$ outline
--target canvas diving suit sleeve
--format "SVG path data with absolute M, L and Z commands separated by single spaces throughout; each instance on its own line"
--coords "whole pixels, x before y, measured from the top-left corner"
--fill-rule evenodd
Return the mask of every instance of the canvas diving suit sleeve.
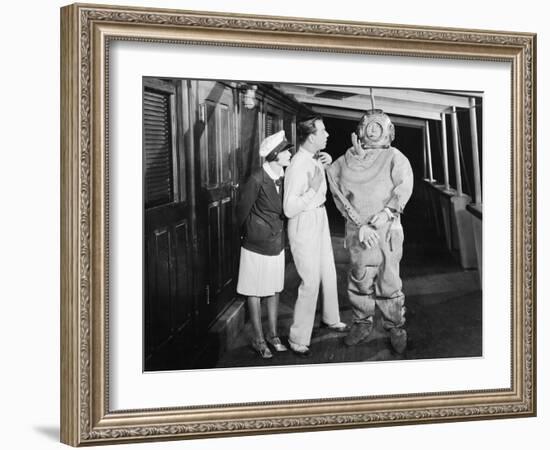
M 327 177 L 329 182 L 329 186 L 333 194 L 333 198 L 337 207 L 342 215 L 348 220 L 352 222 L 359 227 L 363 224 L 359 215 L 357 212 L 345 197 L 340 190 L 334 178 L 335 174 L 333 170 L 333 165 L 327 172 Z
M 395 150 L 395 156 L 392 163 L 391 176 L 394 186 L 390 200 L 387 202 L 386 207 L 393 211 L 392 212 L 400 214 L 403 212 L 404 208 L 411 196 L 413 188 L 413 181 L 414 179 L 412 169 L 407 158 L 397 150 Z

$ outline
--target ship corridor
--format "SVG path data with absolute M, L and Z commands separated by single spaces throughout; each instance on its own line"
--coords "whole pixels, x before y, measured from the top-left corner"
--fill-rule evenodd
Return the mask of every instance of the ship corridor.
M 409 158 L 415 174 L 415 185 L 412 196 L 401 218 L 405 235 L 403 255 L 400 270 L 403 281 L 403 291 L 406 297 L 408 344 L 407 353 L 401 356 L 393 352 L 387 335 L 380 325 L 381 321 L 376 317 L 374 331 L 365 342 L 353 347 L 345 347 L 342 335 L 319 328 L 320 317 L 319 304 L 311 346 L 312 354 L 306 363 L 345 362 L 452 357 L 473 357 L 482 355 L 482 296 L 477 270 L 464 270 L 458 261 L 458 253 L 447 248 L 444 237 L 431 216 L 434 212 L 425 188 L 422 171 L 422 131 L 396 127 L 396 138 L 393 144 Z M 342 320 L 350 323 L 351 311 L 346 295 L 348 260 L 347 251 L 343 248 L 344 220 L 334 204 L 332 196 L 328 193 L 326 205 L 330 225 L 338 279 L 338 291 Z M 278 354 L 271 360 L 261 360 L 249 346 L 250 330 L 246 329 L 235 349 L 224 352 L 217 361 L 207 359 L 206 364 L 212 367 L 231 367 L 304 364 L 304 359 L 289 352 Z M 285 290 L 281 295 L 280 329 L 287 331 L 292 321 L 292 310 L 300 280 L 291 262 L 287 266 Z M 336 143 L 349 141 L 349 137 L 356 124 L 350 121 L 325 118 L 326 127 L 331 133 L 327 147 L 334 160 L 346 151 L 347 146 L 339 147 Z
M 407 311 L 408 348 L 405 354 L 397 355 L 392 351 L 388 336 L 375 316 L 375 329 L 366 341 L 352 347 L 345 347 L 342 334 L 319 328 L 319 309 L 316 317 L 311 346 L 312 355 L 307 361 L 289 351 L 268 360 L 261 360 L 250 346 L 251 331 L 246 310 L 246 299 L 237 297 L 216 324 L 201 337 L 192 354 L 186 353 L 188 345 L 176 334 L 145 359 L 145 370 L 173 370 L 184 369 L 370 361 L 381 360 L 463 357 L 479 357 L 483 355 L 482 342 L 482 310 L 481 271 L 476 264 L 469 264 L 462 253 L 464 228 L 453 222 L 453 210 L 451 196 L 445 196 L 433 181 L 426 180 L 425 137 L 423 129 L 396 125 L 396 136 L 393 145 L 406 155 L 413 168 L 415 179 L 413 194 L 402 216 L 405 238 L 401 271 Z M 330 225 L 338 279 L 338 294 L 342 320 L 349 323 L 351 319 L 351 311 L 346 292 L 348 261 L 347 251 L 343 248 L 344 220 L 334 205 L 331 194 L 327 193 L 326 207 Z M 300 280 L 293 265 L 290 249 L 286 249 L 285 288 L 280 297 L 279 322 L 280 335 L 285 343 Z M 350 136 L 358 121 L 326 116 L 324 120 L 329 136 L 326 150 L 335 160 L 346 151 L 350 144 Z M 433 180 L 443 180 L 443 171 L 440 130 L 434 125 L 431 129 Z M 463 191 L 474 198 L 474 184 L 471 163 L 462 153 Z M 462 111 L 463 118 L 459 132 L 463 143 L 469 141 L 468 111 Z M 449 183 L 455 185 L 453 160 L 449 158 Z

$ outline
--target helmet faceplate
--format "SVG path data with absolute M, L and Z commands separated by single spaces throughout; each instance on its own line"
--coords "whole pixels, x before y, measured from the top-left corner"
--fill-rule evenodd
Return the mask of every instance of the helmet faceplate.
M 389 148 L 395 136 L 395 128 L 388 116 L 381 109 L 374 109 L 366 112 L 361 119 L 357 127 L 357 135 L 362 147 L 365 149 L 372 148 Z

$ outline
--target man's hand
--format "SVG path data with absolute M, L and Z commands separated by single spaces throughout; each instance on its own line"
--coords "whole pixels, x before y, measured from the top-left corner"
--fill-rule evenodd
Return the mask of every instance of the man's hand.
M 351 139 L 354 150 L 357 155 L 362 156 L 364 153 L 365 152 L 361 145 L 355 132 L 354 131 L 351 135 Z
M 390 221 L 390 217 L 388 213 L 385 209 L 372 217 L 368 223 L 371 226 L 376 229 L 380 229 L 381 228 Z
M 368 225 L 362 225 L 359 230 L 359 241 L 364 244 L 367 248 L 372 249 L 370 248 L 375 248 L 378 244 L 379 237 L 375 229 Z
M 320 152 L 319 155 L 319 159 L 318 159 L 325 168 L 331 165 L 333 161 L 333 160 L 330 154 L 326 152 Z
M 315 191 L 317 191 L 321 185 L 322 181 L 324 175 L 319 167 L 316 167 L 313 175 L 309 173 L 308 174 L 308 182 L 309 188 L 311 188 Z

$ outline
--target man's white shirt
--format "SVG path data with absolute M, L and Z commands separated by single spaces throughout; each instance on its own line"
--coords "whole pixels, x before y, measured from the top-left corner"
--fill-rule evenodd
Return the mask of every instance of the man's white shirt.
M 287 169 L 285 175 L 284 208 L 284 212 L 287 217 L 292 218 L 304 211 L 312 210 L 324 204 L 326 199 L 327 186 L 322 163 L 318 160 L 313 158 L 313 154 L 301 147 L 292 159 L 290 165 Z M 321 185 L 317 191 L 309 187 L 308 178 L 308 174 L 312 176 L 314 175 L 317 166 L 323 175 Z

